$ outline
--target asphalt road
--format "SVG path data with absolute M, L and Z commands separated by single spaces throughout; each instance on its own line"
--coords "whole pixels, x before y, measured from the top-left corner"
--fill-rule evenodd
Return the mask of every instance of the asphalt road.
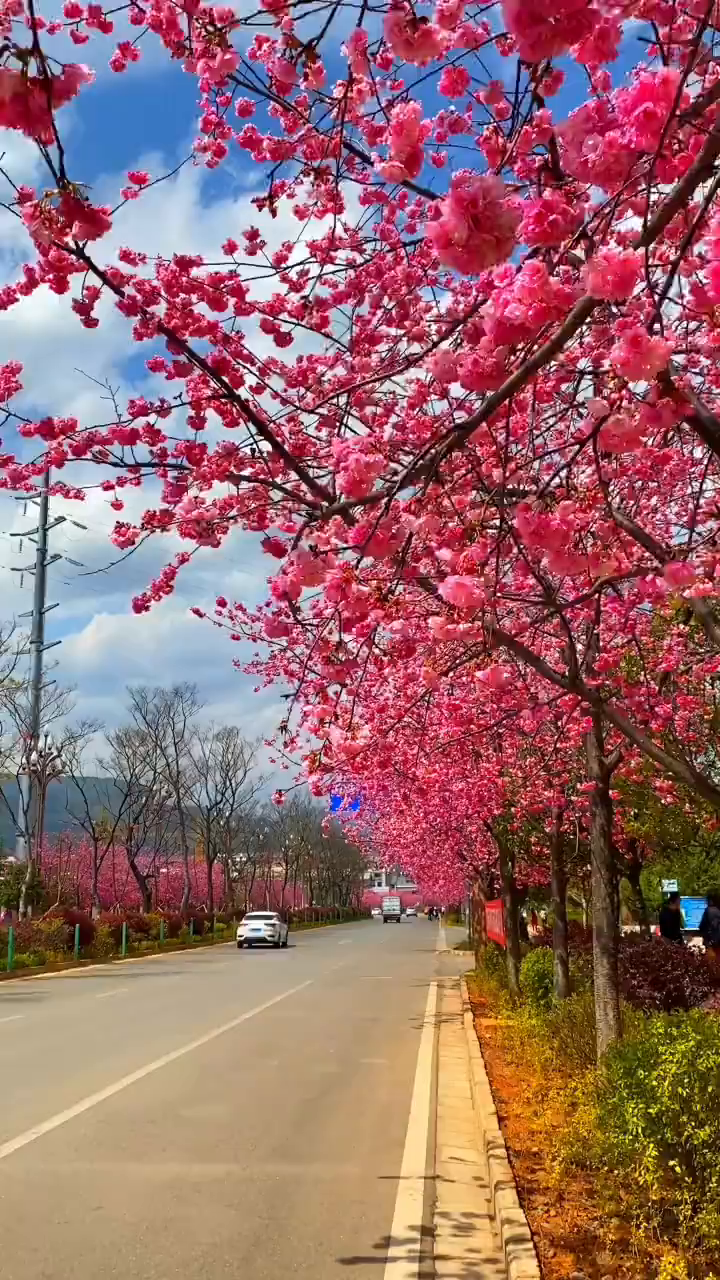
M 438 927 L 422 919 L 391 927 L 371 922 L 292 934 L 290 949 L 241 951 L 229 946 L 118 965 L 69 976 L 4 984 L 0 988 L 0 1266 L 4 1280 L 100 1280 L 111 1277 L 268 1280 L 285 1274 L 315 1280 L 347 1275 L 355 1280 L 383 1280 L 396 1201 L 424 1015 L 431 981 L 440 973 L 458 971 L 456 958 L 437 955 Z

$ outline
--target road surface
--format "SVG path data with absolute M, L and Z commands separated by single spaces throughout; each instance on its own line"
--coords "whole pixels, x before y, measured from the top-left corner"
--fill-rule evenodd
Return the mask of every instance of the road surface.
M 292 934 L 290 949 L 239 951 L 229 946 L 111 966 L 69 976 L 0 985 L 0 1252 L 3 1280 L 101 1280 L 111 1277 L 268 1280 L 286 1274 L 308 1280 L 347 1276 L 353 1280 L 380 1280 L 393 1272 L 387 1246 L 402 1191 L 401 1167 L 407 1169 L 411 1101 L 415 1095 L 416 1145 L 425 1141 L 416 1113 L 428 1111 L 416 1081 L 428 996 L 434 977 L 460 967 L 455 957 L 435 954 L 441 935 L 435 925 L 421 919 L 390 927 L 371 922 Z

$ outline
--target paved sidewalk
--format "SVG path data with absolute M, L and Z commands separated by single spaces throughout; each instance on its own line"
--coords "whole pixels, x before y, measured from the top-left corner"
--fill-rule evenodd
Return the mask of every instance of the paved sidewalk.
M 463 1024 L 459 979 L 448 979 L 442 987 L 439 1013 L 438 1082 L 436 1144 L 436 1203 L 434 1217 L 435 1274 L 439 1280 L 507 1280 L 503 1252 L 491 1218 L 488 1180 L 480 1150 L 471 1093 L 468 1051 Z

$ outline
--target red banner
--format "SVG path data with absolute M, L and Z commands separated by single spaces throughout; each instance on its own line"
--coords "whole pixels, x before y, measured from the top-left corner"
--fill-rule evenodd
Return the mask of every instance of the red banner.
M 487 937 L 502 947 L 506 947 L 506 937 L 502 899 L 485 902 L 486 929 Z

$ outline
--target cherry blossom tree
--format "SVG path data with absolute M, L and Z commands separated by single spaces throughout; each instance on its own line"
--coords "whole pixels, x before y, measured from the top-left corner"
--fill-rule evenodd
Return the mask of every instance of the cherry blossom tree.
M 292 687 L 285 746 L 304 750 L 311 789 L 321 792 L 345 776 L 366 796 L 384 832 L 413 843 L 409 823 L 451 789 L 459 752 L 427 753 L 428 739 L 471 741 L 474 766 L 458 785 L 480 790 L 478 806 L 462 805 L 449 849 L 416 849 L 434 883 L 458 882 L 493 860 L 486 833 L 510 796 L 521 817 L 533 809 L 511 778 L 527 766 L 528 734 L 540 729 L 539 752 L 559 733 L 566 745 L 556 795 L 548 784 L 544 809 L 550 826 L 562 802 L 585 803 L 592 860 L 598 1041 L 601 1051 L 618 1033 L 614 782 L 647 771 L 660 792 L 681 786 L 717 809 L 720 792 L 712 745 L 719 654 L 717 470 L 720 451 L 716 330 L 719 293 L 720 13 L 716 0 L 513 0 L 480 6 L 443 0 L 424 11 L 400 0 L 356 10 L 337 2 L 309 12 L 291 0 L 265 0 L 249 15 L 194 0 L 134 0 L 121 14 L 67 0 L 60 16 L 42 17 L 32 0 L 4 0 L 0 123 L 34 140 L 45 178 L 32 189 L 7 174 L 6 209 L 27 234 L 27 262 L 0 294 L 5 310 L 41 289 L 70 296 L 69 321 L 94 330 L 114 308 L 145 357 L 151 390 L 117 404 L 110 422 L 80 422 L 62 410 L 38 420 L 22 406 L 35 374 L 11 360 L 1 369 L 0 396 L 19 440 L 2 459 L 2 484 L 29 489 L 50 466 L 57 494 L 82 498 L 71 464 L 95 462 L 118 519 L 113 540 L 125 552 L 150 535 L 172 535 L 185 545 L 133 603 L 139 613 L 171 593 L 178 574 L 198 547 L 220 547 L 236 527 L 260 535 L 272 567 L 269 603 L 255 612 L 219 593 L 214 622 L 262 644 L 258 675 Z M 233 230 L 211 261 L 173 251 L 151 260 L 142 244 L 108 249 L 126 206 L 168 175 L 130 169 L 113 206 L 96 204 L 68 163 L 63 141 L 64 107 L 92 102 L 92 70 L 65 58 L 69 40 L 97 60 L 108 36 L 112 71 L 124 73 L 152 43 L 197 82 L 201 117 L 192 160 L 216 169 L 239 146 L 264 174 L 256 225 Z M 159 480 L 138 523 L 122 518 L 124 492 Z M 277 246 L 269 237 L 280 216 L 296 228 Z M 489 714 L 502 719 L 503 765 L 498 757 Z M 403 836 L 390 809 L 405 789 Z M 442 830 L 443 816 L 430 812 L 419 831 Z

